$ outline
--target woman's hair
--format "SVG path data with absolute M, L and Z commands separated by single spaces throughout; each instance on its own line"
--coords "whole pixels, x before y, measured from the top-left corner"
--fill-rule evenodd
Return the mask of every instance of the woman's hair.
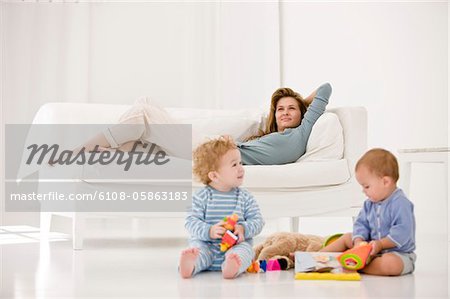
M 220 160 L 228 151 L 233 149 L 237 149 L 236 144 L 230 136 L 220 136 L 219 138 L 210 140 L 200 145 L 194 150 L 193 155 L 193 173 L 203 184 L 207 185 L 212 181 L 208 176 L 209 172 L 214 171 L 218 169 Z
M 260 130 L 258 134 L 252 136 L 246 139 L 247 141 L 250 140 L 255 139 L 260 137 L 274 132 L 278 132 L 278 128 L 275 115 L 278 101 L 282 98 L 286 97 L 290 97 L 294 98 L 297 102 L 301 113 L 300 120 L 300 124 L 306 112 L 308 107 L 303 98 L 300 94 L 289 88 L 284 87 L 278 89 L 272 94 L 270 110 L 266 123 L 264 130 Z
M 378 148 L 374 148 L 365 153 L 358 161 L 355 167 L 355 172 L 362 166 L 366 167 L 370 172 L 380 177 L 388 176 L 392 178 L 396 183 L 399 178 L 399 168 L 397 160 L 395 156 L 390 152 L 384 149 Z

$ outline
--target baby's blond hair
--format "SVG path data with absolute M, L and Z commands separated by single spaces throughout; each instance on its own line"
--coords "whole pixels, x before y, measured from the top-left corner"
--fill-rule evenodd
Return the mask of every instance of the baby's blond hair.
M 356 172 L 360 166 L 365 166 L 371 172 L 381 177 L 387 176 L 392 178 L 396 183 L 399 178 L 399 168 L 397 160 L 395 156 L 390 152 L 384 149 L 380 148 L 374 148 L 365 153 L 359 160 L 355 167 Z
M 236 144 L 230 136 L 220 136 L 219 138 L 210 140 L 200 145 L 194 150 L 193 155 L 193 173 L 203 184 L 208 185 L 212 180 L 208 177 L 209 172 L 217 170 L 219 166 L 219 162 L 222 156 L 224 156 L 228 151 L 233 149 L 237 149 Z

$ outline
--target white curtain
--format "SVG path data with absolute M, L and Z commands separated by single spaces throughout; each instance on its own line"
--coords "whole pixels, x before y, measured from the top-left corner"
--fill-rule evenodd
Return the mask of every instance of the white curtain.
M 278 2 L 258 2 L 232 3 L 212 1 L 188 3 L 178 2 L 122 3 L 104 2 L 96 3 L 2 3 L 3 63 L 2 67 L 3 101 L 3 123 L 29 123 L 40 106 L 47 102 L 88 102 L 122 104 L 131 104 L 138 96 L 150 96 L 166 106 L 215 108 L 256 107 L 268 104 L 272 92 L 280 83 Z
M 87 100 L 89 84 L 87 74 L 89 67 L 89 25 L 90 5 L 77 5 L 22 3 L 5 3 L 3 7 L 3 16 L 2 33 L 4 37 L 2 48 L 4 55 L 2 80 L 4 92 L 2 96 L 4 119 L 6 123 L 26 123 L 31 121 L 35 112 L 43 103 L 51 101 L 68 101 L 76 99 Z

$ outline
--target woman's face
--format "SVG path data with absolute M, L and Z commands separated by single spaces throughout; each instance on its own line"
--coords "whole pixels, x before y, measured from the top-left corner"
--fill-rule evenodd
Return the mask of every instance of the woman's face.
M 301 112 L 297 100 L 291 97 L 284 97 L 277 101 L 275 112 L 275 116 L 276 122 L 278 128 L 278 132 L 283 132 L 287 128 L 294 128 L 299 126 L 301 118 Z

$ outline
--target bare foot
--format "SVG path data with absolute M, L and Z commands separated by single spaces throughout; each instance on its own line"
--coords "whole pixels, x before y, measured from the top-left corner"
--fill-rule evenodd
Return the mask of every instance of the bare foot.
M 227 255 L 222 270 L 223 277 L 226 279 L 231 279 L 235 278 L 237 273 L 238 273 L 239 269 L 242 264 L 240 257 L 236 254 L 234 253 L 230 253 L 232 254 Z
M 192 277 L 192 274 L 194 270 L 195 264 L 197 258 L 199 253 L 199 249 L 197 248 L 188 248 L 190 249 L 183 250 L 181 254 L 179 265 L 179 271 L 182 278 L 188 278 Z

